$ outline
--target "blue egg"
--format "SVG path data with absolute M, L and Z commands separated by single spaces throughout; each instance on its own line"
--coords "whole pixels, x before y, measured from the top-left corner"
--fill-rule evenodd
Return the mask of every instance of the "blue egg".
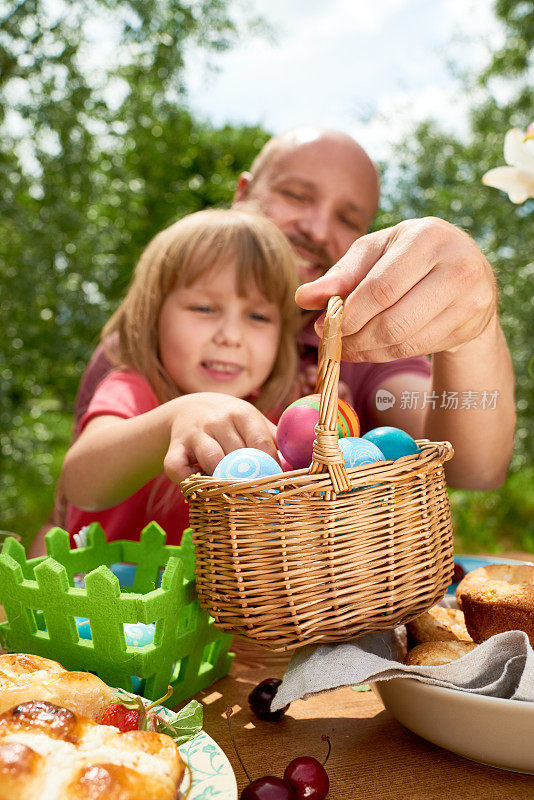
M 154 631 L 155 627 L 154 623 L 145 624 L 143 623 L 124 623 L 124 632 L 127 646 L 134 646 L 139 647 L 152 644 L 154 637 Z M 75 619 L 78 631 L 79 637 L 91 641 L 92 637 L 89 619 L 77 617 Z
M 127 645 L 139 647 L 145 646 L 153 643 L 154 636 L 155 624 L 151 623 L 146 624 L 142 623 L 124 623 L 124 632 Z
M 339 439 L 338 444 L 343 456 L 344 464 L 347 469 L 362 465 L 386 460 L 381 450 L 371 442 L 359 437 L 347 437 Z
M 242 448 L 226 455 L 219 463 L 215 469 L 213 475 L 215 478 L 252 480 L 259 478 L 283 473 L 281 466 L 273 458 L 263 451 L 253 448 Z
M 376 445 L 382 452 L 386 460 L 395 460 L 402 457 L 419 453 L 420 449 L 414 439 L 408 434 L 402 430 L 395 427 L 383 426 L 374 429 L 366 433 L 362 438 Z

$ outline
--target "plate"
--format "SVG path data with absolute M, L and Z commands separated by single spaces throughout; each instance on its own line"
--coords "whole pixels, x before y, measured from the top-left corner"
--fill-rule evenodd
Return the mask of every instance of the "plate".
M 472 694 L 453 689 L 428 684 L 408 678 L 396 678 L 389 681 L 376 682 L 372 687 L 388 711 L 403 725 L 423 738 L 468 759 L 496 768 L 534 775 L 534 703 Z M 461 564 L 467 572 L 494 563 L 516 564 L 525 562 L 508 559 L 458 556 L 454 559 Z M 448 589 L 448 594 L 454 594 L 456 583 Z
M 237 800 L 238 795 L 236 779 L 230 763 L 224 752 L 214 740 L 206 732 L 202 731 L 192 739 L 179 747 L 179 751 L 184 760 L 188 763 L 192 771 L 193 778 L 191 791 L 187 800 Z M 154 709 L 164 717 L 171 717 L 171 713 L 167 708 L 158 705 Z M 187 771 L 180 789 L 184 794 L 189 787 L 189 779 Z

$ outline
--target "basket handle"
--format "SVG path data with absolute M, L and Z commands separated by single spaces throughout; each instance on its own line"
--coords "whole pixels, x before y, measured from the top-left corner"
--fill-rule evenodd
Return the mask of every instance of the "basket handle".
M 319 421 L 315 428 L 316 437 L 313 447 L 313 458 L 309 473 L 314 474 L 328 471 L 330 476 L 335 494 L 348 490 L 351 486 L 338 443 L 337 422 L 338 391 L 341 351 L 341 326 L 343 314 L 343 301 L 339 296 L 330 298 L 327 308 L 323 333 L 319 351 L 318 373 L 316 390 L 321 396 L 319 414 Z M 330 499 L 331 492 L 326 492 L 326 499 Z

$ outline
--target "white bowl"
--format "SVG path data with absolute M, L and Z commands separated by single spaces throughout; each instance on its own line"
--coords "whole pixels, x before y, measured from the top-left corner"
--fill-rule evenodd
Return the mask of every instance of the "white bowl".
M 478 695 L 424 683 L 408 678 L 397 678 L 379 682 L 372 686 L 388 711 L 403 725 L 425 739 L 466 758 L 492 767 L 530 774 L 534 774 L 534 703 Z

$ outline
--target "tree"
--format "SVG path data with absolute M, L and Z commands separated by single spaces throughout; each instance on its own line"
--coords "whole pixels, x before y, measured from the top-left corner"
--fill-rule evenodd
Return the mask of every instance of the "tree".
M 258 128 L 216 129 L 188 113 L 184 96 L 183 71 L 186 49 L 220 50 L 231 46 L 244 31 L 261 29 L 257 21 L 242 22 L 233 11 L 234 2 L 219 0 L 83 0 L 58 6 L 54 17 L 47 3 L 32 0 L 0 4 L 0 173 L 3 189 L 0 195 L 0 286 L 5 344 L 0 355 L 0 527 L 33 533 L 48 512 L 60 454 L 66 449 L 69 437 L 67 415 L 72 408 L 78 381 L 103 325 L 124 290 L 140 252 L 154 234 L 177 217 L 205 206 L 230 202 L 236 174 L 247 166 L 268 136 Z M 93 66 L 92 50 L 98 49 L 101 33 L 111 31 L 104 64 Z

